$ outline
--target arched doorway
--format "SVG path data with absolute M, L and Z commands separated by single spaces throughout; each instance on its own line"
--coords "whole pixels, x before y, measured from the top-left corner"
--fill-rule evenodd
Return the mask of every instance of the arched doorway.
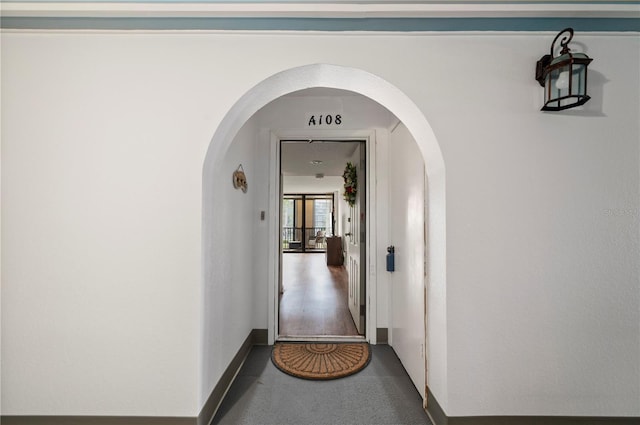
M 428 292 L 425 319 L 427 323 L 425 337 L 426 360 L 429 364 L 429 386 L 446 393 L 446 294 L 445 279 L 446 275 L 445 246 L 445 186 L 444 163 L 439 146 L 431 128 L 418 107 L 403 93 L 394 86 L 379 77 L 361 70 L 333 65 L 315 64 L 287 70 L 266 79 L 250 90 L 235 104 L 222 121 L 212 140 L 205 159 L 203 177 L 203 256 L 215 255 L 214 245 L 207 242 L 207 232 L 216 216 L 212 200 L 216 198 L 214 181 L 217 171 L 223 164 L 227 150 L 231 147 L 235 136 L 249 119 L 259 110 L 277 98 L 296 91 L 317 87 L 351 91 L 367 97 L 388 109 L 403 123 L 414 139 L 424 162 L 426 194 L 425 198 L 426 260 L 427 267 L 425 288 Z M 275 322 L 277 318 L 277 254 L 274 243 L 270 245 L 274 248 L 268 252 L 269 306 L 268 342 L 272 344 L 275 338 Z M 269 219 L 269 240 L 276 240 L 277 226 L 272 215 Z M 422 395 L 426 400 L 426 388 Z M 426 334 L 430 344 L 426 344 Z M 370 322 L 375 328 L 375 321 Z M 205 277 L 210 274 L 205 271 Z

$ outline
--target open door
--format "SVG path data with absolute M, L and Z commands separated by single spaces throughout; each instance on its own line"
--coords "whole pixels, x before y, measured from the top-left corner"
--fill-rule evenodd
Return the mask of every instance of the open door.
M 366 299 L 365 288 L 366 266 L 366 160 L 365 143 L 361 143 L 354 154 L 354 164 L 356 169 L 357 183 L 357 189 L 355 203 L 349 209 L 345 246 L 347 251 L 348 291 L 348 301 L 349 309 L 359 334 L 364 334 L 365 327 Z
M 426 169 L 417 144 L 404 125 L 400 125 L 393 138 L 394 149 L 389 149 L 388 161 L 389 167 L 389 217 L 393 218 L 389 223 L 389 240 L 395 247 L 395 271 L 389 275 L 389 284 L 392 289 L 389 293 L 390 342 L 393 348 L 419 393 L 426 397 L 425 353 L 426 281 L 427 270 L 426 244 L 427 238 L 425 217 L 426 195 Z

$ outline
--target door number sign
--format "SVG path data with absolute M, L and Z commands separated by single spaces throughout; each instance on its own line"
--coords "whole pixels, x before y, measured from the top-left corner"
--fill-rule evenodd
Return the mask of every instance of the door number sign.
M 338 126 L 342 124 L 343 118 L 341 114 L 329 114 L 323 115 L 325 114 L 318 115 L 314 114 L 309 116 L 308 122 L 308 126 Z

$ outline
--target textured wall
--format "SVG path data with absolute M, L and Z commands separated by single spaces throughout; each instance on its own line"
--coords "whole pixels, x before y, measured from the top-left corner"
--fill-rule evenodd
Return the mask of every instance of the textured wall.
M 203 162 L 210 139 L 229 108 L 255 84 L 282 70 L 312 63 L 332 63 L 371 71 L 407 94 L 423 112 L 435 132 L 444 157 L 447 183 L 446 302 L 433 306 L 446 333 L 431 341 L 447 341 L 436 396 L 449 415 L 639 415 L 640 375 L 639 213 L 640 205 L 639 105 L 640 43 L 636 35 L 581 35 L 579 48 L 594 58 L 589 82 L 593 98 L 582 111 L 553 114 L 540 113 L 541 90 L 532 77 L 535 61 L 548 50 L 551 34 L 295 34 L 12 32 L 2 33 L 2 402 L 4 414 L 194 415 L 240 339 L 251 323 L 230 324 L 221 312 L 206 315 L 204 297 L 218 297 L 223 280 L 210 287 L 203 283 L 201 224 Z M 246 299 L 254 297 L 242 283 L 235 314 L 252 314 Z M 245 263 L 232 260 L 228 276 L 246 283 Z M 202 347 L 216 333 L 231 345 Z M 227 243 L 214 244 L 214 255 L 222 255 Z M 253 204 L 254 214 L 264 202 L 262 192 Z M 246 146 L 232 156 L 244 161 Z M 258 180 L 268 175 L 264 169 L 252 177 Z M 220 169 L 221 180 L 229 178 L 227 168 Z M 253 215 L 242 218 L 256 226 Z

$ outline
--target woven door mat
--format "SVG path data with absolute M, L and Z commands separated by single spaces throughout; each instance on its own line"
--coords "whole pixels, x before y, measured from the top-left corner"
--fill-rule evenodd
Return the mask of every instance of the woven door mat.
M 272 356 L 272 361 L 277 368 L 290 375 L 300 378 L 314 380 L 327 380 L 340 378 L 354 374 L 366 367 L 370 360 L 371 354 L 369 343 L 311 343 L 289 342 L 279 342 L 274 345 Z

